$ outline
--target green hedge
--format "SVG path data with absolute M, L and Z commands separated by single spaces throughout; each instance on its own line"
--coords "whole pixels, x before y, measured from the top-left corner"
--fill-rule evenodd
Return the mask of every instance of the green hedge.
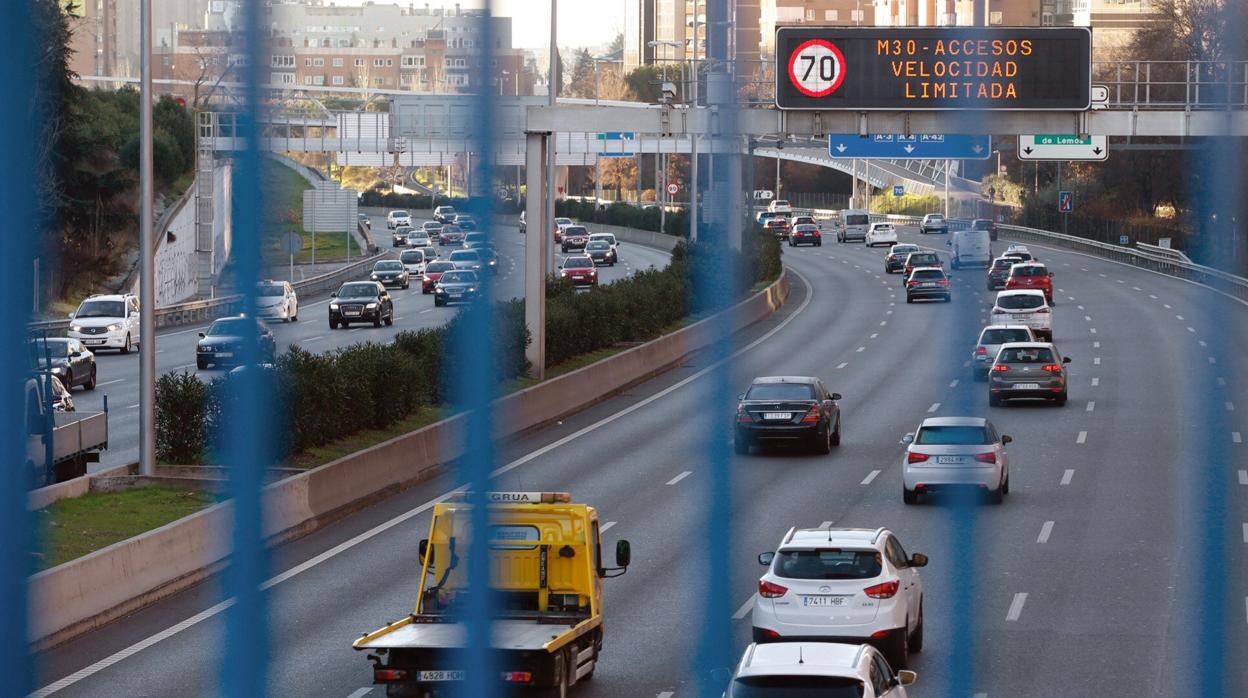
M 667 212 L 665 229 L 660 230 L 661 212 L 658 208 L 643 209 L 629 204 L 617 202 L 605 207 L 599 208 L 591 201 L 569 200 L 556 200 L 556 215 L 572 218 L 578 221 L 620 226 L 650 231 L 660 232 L 679 237 L 687 237 L 689 224 L 688 213 L 684 211 Z
M 449 387 L 460 383 L 464 372 L 491 371 L 495 385 L 528 372 L 525 350 L 530 339 L 524 323 L 523 301 L 517 300 L 466 310 L 442 327 L 397 333 L 393 344 L 364 343 L 316 355 L 295 346 L 277 358 L 273 370 L 264 372 L 267 393 L 276 397 L 272 413 L 279 416 L 278 442 L 272 455 L 278 460 L 368 429 L 384 429 L 427 406 L 452 404 L 453 394 Z M 673 251 L 671 265 L 661 270 L 646 270 L 587 292 L 576 292 L 567 281 L 552 276 L 547 283 L 547 364 L 555 365 L 587 353 L 627 343 L 649 340 L 686 317 L 716 310 L 738 300 L 755 285 L 776 279 L 780 272 L 780 247 L 775 237 L 758 229 L 748 234 L 744 251 L 739 254 L 681 242 Z M 220 462 L 225 452 L 221 438 L 230 432 L 224 419 L 239 412 L 229 406 L 238 395 L 231 373 L 205 384 L 189 373 L 163 375 L 156 384 L 157 455 L 161 461 L 183 464 Z M 454 340 L 474 312 L 490 312 L 494 365 L 482 367 L 455 360 Z M 735 286 L 715 286 L 710 294 L 694 293 L 695 278 L 717 282 L 735 277 Z M 724 274 L 724 264 L 735 266 L 738 274 Z
M 511 214 L 518 213 L 520 209 L 514 201 L 503 201 L 493 198 L 478 197 L 474 198 L 418 195 L 414 194 L 404 194 L 374 190 L 368 190 L 362 193 L 359 202 L 359 206 L 420 210 L 428 210 L 439 205 L 450 205 L 463 212 L 479 212 L 488 205 L 493 212 L 500 214 Z

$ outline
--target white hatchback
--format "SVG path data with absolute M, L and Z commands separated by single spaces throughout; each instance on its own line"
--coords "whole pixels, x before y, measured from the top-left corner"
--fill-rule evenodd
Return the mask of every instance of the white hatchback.
M 909 670 L 894 671 L 885 658 L 870 645 L 821 642 L 788 642 L 768 644 L 752 644 L 748 646 L 724 694 L 724 698 L 761 698 L 765 696 L 800 698 L 835 698 L 849 696 L 856 698 L 905 698 L 907 694 L 905 687 L 915 682 L 917 675 Z
M 814 640 L 836 642 L 869 643 L 883 650 L 898 667 L 907 665 L 910 652 L 921 651 L 923 640 L 923 585 L 917 569 L 927 564 L 927 557 L 919 553 L 908 557 L 894 534 L 886 529 L 825 528 L 789 530 L 776 551 L 761 554 L 758 561 L 769 569 L 759 580 L 752 618 L 754 642 Z
M 864 242 L 866 246 L 871 247 L 881 244 L 892 245 L 898 242 L 896 230 L 892 224 L 888 223 L 873 223 L 867 233 Z
M 411 226 L 411 221 L 410 214 L 404 210 L 392 210 L 387 215 L 387 228 L 392 229 L 404 226 Z
M 905 504 L 917 504 L 920 496 L 944 489 L 978 489 L 987 493 L 995 503 L 1001 503 L 1009 490 L 1009 460 L 1004 446 L 1012 441 L 1011 436 L 999 434 L 989 420 L 978 417 L 933 417 L 923 420 L 917 431 L 905 435 L 901 442 L 908 447 L 902 459 L 903 479 L 903 500 Z
M 1023 325 L 1029 327 L 1043 341 L 1052 341 L 1053 335 L 1052 325 L 1053 317 L 1052 309 L 1041 290 L 1003 290 L 998 293 L 990 314 L 990 324 Z

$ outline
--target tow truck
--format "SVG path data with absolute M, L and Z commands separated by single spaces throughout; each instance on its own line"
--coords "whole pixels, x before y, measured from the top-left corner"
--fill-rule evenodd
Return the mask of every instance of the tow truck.
M 552 689 L 562 698 L 572 685 L 593 676 L 603 644 L 602 579 L 623 575 L 632 559 L 629 541 L 619 540 L 615 547 L 615 567 L 604 567 L 599 516 L 594 507 L 574 502 L 567 492 L 486 492 L 490 520 L 488 539 L 491 593 L 498 602 L 492 621 L 492 647 L 499 680 L 505 685 Z M 374 684 L 386 686 L 386 696 L 440 697 L 449 694 L 468 677 L 466 627 L 463 616 L 473 599 L 467 577 L 467 557 L 471 543 L 469 495 L 460 492 L 434 506 L 429 537 L 419 543 L 419 592 L 413 613 L 355 640 L 354 650 L 369 652 Z

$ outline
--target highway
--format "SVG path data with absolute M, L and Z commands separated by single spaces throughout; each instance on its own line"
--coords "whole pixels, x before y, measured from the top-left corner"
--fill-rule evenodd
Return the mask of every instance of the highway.
M 1181 696 L 1191 668 L 1194 585 L 1204 572 L 1192 544 L 1203 508 L 1192 498 L 1197 474 L 1225 484 L 1225 571 L 1227 600 L 1223 654 L 1232 670 L 1229 695 L 1248 695 L 1248 677 L 1232 658 L 1248 656 L 1248 568 L 1242 562 L 1248 541 L 1248 460 L 1241 438 L 1248 429 L 1248 386 L 1235 370 L 1248 350 L 1248 310 L 1193 284 L 1075 253 L 1030 246 L 1056 275 L 1055 342 L 1073 358 L 1068 405 L 988 407 L 985 384 L 972 382 L 966 361 L 991 301 L 980 270 L 954 271 L 954 302 L 906 304 L 899 277 L 882 273 L 884 249 L 831 243 L 819 248 L 785 249 L 785 263 L 795 277 L 792 296 L 778 314 L 740 333 L 736 372 L 740 389 L 755 375 L 816 375 L 842 396 L 843 444 L 827 457 L 775 451 L 733 458 L 734 516 L 730 530 L 702 530 L 711 467 L 697 450 L 695 413 L 731 418 L 733 405 L 706 405 L 708 360 L 701 356 L 567 420 L 504 446 L 496 488 L 567 491 L 600 509 L 608 546 L 621 537 L 632 542 L 633 565 L 623 577 L 605 581 L 607 639 L 595 679 L 571 691 L 580 698 L 678 698 L 695 694 L 690 667 L 697 652 L 705 583 L 701 543 L 709 536 L 732 536 L 733 642 L 738 653 L 750 640 L 749 606 L 760 571 L 756 554 L 773 549 L 789 526 L 890 527 L 910 553 L 924 552 L 926 647 L 911 663 L 920 676 L 911 696 Z M 350 649 L 352 639 L 410 611 L 416 590 L 416 544 L 426 534 L 432 501 L 458 484 L 449 477 L 429 481 L 274 551 L 270 597 L 270 695 L 374 697 L 368 661 Z M 40 687 L 65 678 L 57 696 L 212 694 L 218 684 L 224 632 L 220 585 L 214 580 L 37 657 Z M 1012 491 L 1003 506 L 976 505 L 968 519 L 942 503 L 902 505 L 899 439 L 928 415 L 986 415 L 1011 436 Z M 1216 441 L 1232 449 L 1232 462 L 1198 463 L 1186 457 L 1198 443 Z M 315 307 L 306 324 L 278 328 L 282 342 L 326 332 Z M 189 360 L 194 329 L 169 342 L 170 363 Z M 943 249 L 944 238 L 902 228 L 900 238 Z M 371 329 L 343 333 L 343 337 L 373 337 Z M 1217 412 L 1216 432 L 1202 420 Z
M 331 331 L 327 323 L 328 296 L 300 298 L 299 320 L 293 323 L 270 322 L 280 352 L 296 344 L 309 351 L 324 352 L 367 341 L 390 341 L 396 333 L 441 325 L 459 311 L 455 306 L 436 308 L 432 295 L 422 295 L 419 283 L 414 283 L 408 290 L 390 289 L 396 305 L 394 326 L 377 328 L 367 325 L 358 325 Z M 101 351 L 96 354 L 98 382 L 95 392 L 76 388 L 72 396 L 78 411 L 101 411 L 107 394 L 110 411 L 110 448 L 101 454 L 101 462 L 90 464 L 89 471 L 93 472 L 138 461 L 139 444 L 139 360 L 137 354 L 122 355 L 115 351 Z M 188 371 L 208 380 L 225 372 L 216 368 L 198 372 L 195 363 L 195 347 L 206 325 L 165 329 L 157 334 L 157 369 L 160 373 Z M 524 261 L 524 241 L 514 225 L 498 226 L 494 237 L 500 266 L 494 289 L 497 298 L 523 297 Z M 630 275 L 634 270 L 667 266 L 669 253 L 638 245 L 625 244 L 620 251 L 620 263 L 614 267 L 599 267 L 601 283 L 607 283 Z M 371 216 L 376 239 L 384 246 L 390 243 L 384 215 Z M 439 248 L 441 257 L 445 259 L 452 247 Z

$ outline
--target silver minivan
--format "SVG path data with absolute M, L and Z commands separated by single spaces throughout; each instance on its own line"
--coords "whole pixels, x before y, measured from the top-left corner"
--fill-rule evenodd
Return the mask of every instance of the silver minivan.
M 837 241 L 843 243 L 852 240 L 865 241 L 870 225 L 869 213 L 865 210 L 857 209 L 846 209 L 841 212 L 841 222 L 837 234 Z

